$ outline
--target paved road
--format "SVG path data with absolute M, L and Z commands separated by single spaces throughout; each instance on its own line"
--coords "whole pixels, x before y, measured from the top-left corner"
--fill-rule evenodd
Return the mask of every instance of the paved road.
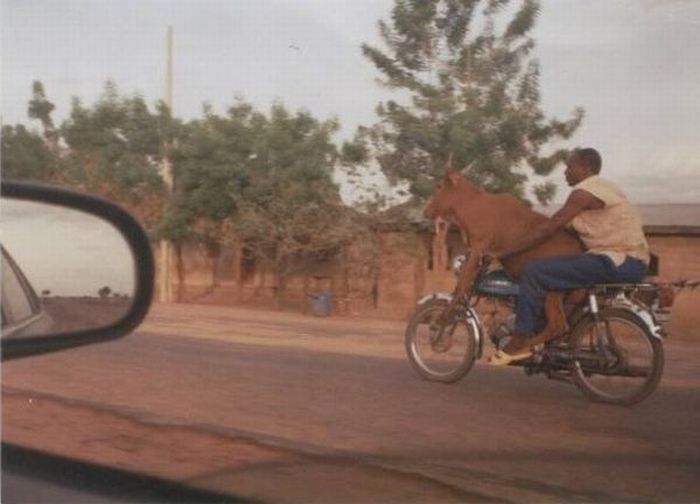
M 254 439 L 264 444 L 323 457 L 316 461 L 350 460 L 442 485 L 467 500 L 491 497 L 515 501 L 700 501 L 700 353 L 688 344 L 667 344 L 667 372 L 658 392 L 632 409 L 590 403 L 572 386 L 538 377 L 525 377 L 519 369 L 494 369 L 478 364 L 466 379 L 450 386 L 420 381 L 402 357 L 400 325 L 355 321 L 338 323 L 258 312 L 199 311 L 200 330 L 177 319 L 189 320 L 187 311 L 158 311 L 142 331 L 120 341 L 3 365 L 3 381 L 7 391 L 57 398 L 69 404 L 98 406 L 141 422 L 193 426 L 201 431 Z M 348 471 L 343 482 L 349 490 L 365 481 Z M 436 500 L 423 492 L 426 501 Z

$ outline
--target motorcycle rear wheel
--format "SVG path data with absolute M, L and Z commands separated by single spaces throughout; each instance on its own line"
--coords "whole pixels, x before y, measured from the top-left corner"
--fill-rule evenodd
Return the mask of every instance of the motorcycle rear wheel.
M 445 327 L 443 334 L 440 338 L 436 322 L 447 306 L 447 300 L 433 299 L 420 306 L 408 322 L 405 334 L 405 346 L 409 361 L 418 374 L 427 380 L 448 383 L 456 382 L 468 373 L 474 365 L 476 354 L 476 328 L 473 321 L 458 318 L 454 323 Z
M 632 312 L 623 309 L 607 308 L 599 313 L 599 330 L 604 332 L 605 342 L 602 349 L 596 343 L 595 330 L 596 322 L 592 316 L 587 316 L 576 325 L 569 339 L 569 347 L 573 355 L 571 374 L 573 381 L 589 399 L 599 402 L 620 405 L 630 405 L 640 402 L 654 392 L 662 377 L 664 365 L 664 353 L 662 341 L 652 335 L 644 322 Z

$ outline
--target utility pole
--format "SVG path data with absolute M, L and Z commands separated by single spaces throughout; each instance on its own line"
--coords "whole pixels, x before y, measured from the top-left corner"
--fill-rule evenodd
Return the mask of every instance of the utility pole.
M 172 247 L 169 241 L 163 239 L 160 243 L 160 268 L 159 301 L 165 303 L 169 303 L 173 302 L 172 274 Z M 173 115 L 173 27 L 168 25 L 167 35 L 165 93 L 164 101 L 171 116 Z M 173 180 L 172 169 L 169 158 L 170 146 L 167 139 L 163 139 L 163 153 L 161 170 L 161 174 L 166 185 L 167 196 L 169 200 L 172 197 L 173 185 Z

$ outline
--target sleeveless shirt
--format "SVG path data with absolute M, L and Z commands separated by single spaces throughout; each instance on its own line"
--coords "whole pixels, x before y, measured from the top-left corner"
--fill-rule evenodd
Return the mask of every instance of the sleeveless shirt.
M 589 253 L 606 255 L 619 267 L 628 256 L 639 259 L 648 265 L 650 260 L 649 249 L 643 230 L 641 217 L 638 211 L 629 201 L 617 185 L 594 174 L 574 186 L 572 190 L 581 189 L 593 195 L 604 203 L 604 207 L 600 209 L 585 210 L 573 219 L 570 224 L 579 235 Z

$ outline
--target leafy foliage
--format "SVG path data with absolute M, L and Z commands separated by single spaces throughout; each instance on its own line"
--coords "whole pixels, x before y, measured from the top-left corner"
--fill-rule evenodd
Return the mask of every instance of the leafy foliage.
M 323 259 L 334 255 L 355 236 L 358 229 L 352 218 L 353 212 L 343 205 L 332 179 L 332 171 L 337 155 L 331 137 L 338 127 L 336 121 L 319 121 L 306 112 L 291 113 L 281 104 L 275 104 L 267 115 L 255 110 L 252 105 L 238 99 L 222 117 L 205 108 L 205 118 L 192 121 L 184 126 L 173 154 L 175 181 L 174 197 L 160 228 L 162 235 L 174 240 L 196 239 L 207 246 L 214 256 L 222 245 L 235 242 L 245 244 L 245 249 L 273 270 L 281 287 L 285 277 L 299 260 L 312 258 Z
M 165 196 L 165 187 L 158 171 L 164 152 L 164 148 L 176 133 L 179 123 L 171 118 L 166 107 L 159 105 L 153 113 L 140 96 L 127 97 L 120 96 L 114 83 L 107 82 L 103 96 L 92 106 L 86 107 L 74 97 L 70 118 L 56 130 L 51 116 L 54 106 L 47 98 L 42 82 L 35 81 L 32 86 L 32 98 L 28 106 L 28 117 L 42 122 L 43 136 L 28 130 L 22 125 L 2 127 L 2 164 L 3 176 L 56 184 L 96 193 L 123 204 L 148 227 L 154 227 L 161 217 Z
M 462 166 L 465 174 L 477 184 L 493 192 L 511 192 L 522 198 L 527 177 L 522 168 L 529 166 L 536 175 L 548 175 L 566 154 L 565 150 L 557 150 L 547 156 L 541 152 L 553 140 L 569 138 L 580 125 L 583 115 L 582 109 L 576 109 L 568 120 L 547 119 L 540 108 L 539 63 L 532 55 L 534 42 L 530 35 L 539 11 L 539 3 L 535 0 L 395 0 L 390 22 L 380 21 L 379 28 L 386 50 L 363 44 L 363 53 L 383 75 L 383 84 L 397 91 L 402 100 L 389 100 L 378 105 L 377 109 L 381 122 L 373 127 L 361 129 L 355 141 L 342 151 L 351 154 L 359 151 L 357 143 L 372 151 L 391 182 L 408 181 L 414 195 L 425 198 L 432 192 L 435 178 L 442 174 L 449 155 L 453 153 L 455 166 Z M 553 196 L 551 185 L 536 188 L 536 195 L 545 200 Z M 504 14 L 515 2 L 519 5 L 508 22 L 504 24 Z
M 154 226 L 160 218 L 165 195 L 165 187 L 159 172 L 164 143 L 168 140 L 163 133 L 164 125 L 173 128 L 167 108 L 161 105 L 152 113 L 140 96 L 125 97 L 118 94 L 116 86 L 109 81 L 101 98 L 91 107 L 84 107 L 78 98 L 74 98 L 70 117 L 60 128 L 61 135 L 67 147 L 61 160 L 61 175 L 64 183 L 99 194 L 122 203 L 139 216 L 144 223 L 150 227 Z
M 375 160 L 392 182 L 408 181 L 411 193 L 421 199 L 431 193 L 449 155 L 474 182 L 491 191 L 509 191 L 523 198 L 527 165 L 535 175 L 547 176 L 566 152 L 542 153 L 553 141 L 570 137 L 580 124 L 584 113 L 578 108 L 568 120 L 547 119 L 540 107 L 539 64 L 532 54 L 534 43 L 530 35 L 540 9 L 537 0 L 396 0 L 389 20 L 378 22 L 385 49 L 364 45 L 363 52 L 382 74 L 384 84 L 397 92 L 397 98 L 378 104 L 379 124 L 359 128 L 354 140 L 337 149 L 331 140 L 339 125 L 335 120 L 318 120 L 305 111 L 291 112 L 280 102 L 264 113 L 240 99 L 221 116 L 205 105 L 202 117 L 186 122 L 174 119 L 162 103 L 151 109 L 140 96 L 122 96 L 114 83 L 108 82 L 100 99 L 86 107 L 75 97 L 69 119 L 56 129 L 50 116 L 54 108 L 39 81 L 33 83 L 28 115 L 42 124 L 43 137 L 20 126 L 3 128 L 3 170 L 6 175 L 52 181 L 98 193 L 124 204 L 160 237 L 174 241 L 179 254 L 185 242 L 203 243 L 214 258 L 225 244 L 239 244 L 274 271 L 280 291 L 289 275 L 305 260 L 323 261 L 339 255 L 373 257 L 373 253 L 358 253 L 359 249 L 377 249 L 377 215 L 363 215 L 343 205 L 331 175 L 336 165 L 349 169 Z M 172 162 L 173 174 L 172 194 L 158 171 L 165 158 Z M 547 181 L 535 187 L 535 194 L 542 203 L 552 198 L 555 186 Z M 378 206 L 367 201 L 367 210 L 377 210 Z
M 34 81 L 32 85 L 32 98 L 28 105 L 28 115 L 31 119 L 35 119 L 40 121 L 43 127 L 44 137 L 52 152 L 56 153 L 58 148 L 58 133 L 51 118 L 51 114 L 55 107 L 53 103 L 48 100 L 45 93 L 43 85 L 40 81 Z
M 332 182 L 332 171 L 336 155 L 335 147 L 331 142 L 331 136 L 337 129 L 336 121 L 318 121 L 305 112 L 291 113 L 278 103 L 270 112 L 269 117 L 260 122 L 261 129 L 257 131 L 254 153 L 249 156 L 249 184 L 242 187 L 239 211 L 230 222 L 231 229 L 255 250 L 256 254 L 275 266 L 280 275 L 288 268 L 290 259 L 296 256 L 314 256 L 318 258 L 336 252 L 343 241 L 348 239 L 343 220 L 348 210 L 341 203 L 337 188 Z
M 45 181 L 50 180 L 55 174 L 57 160 L 46 144 L 43 138 L 39 135 L 26 129 L 23 125 L 2 126 L 2 176 L 8 178 Z

